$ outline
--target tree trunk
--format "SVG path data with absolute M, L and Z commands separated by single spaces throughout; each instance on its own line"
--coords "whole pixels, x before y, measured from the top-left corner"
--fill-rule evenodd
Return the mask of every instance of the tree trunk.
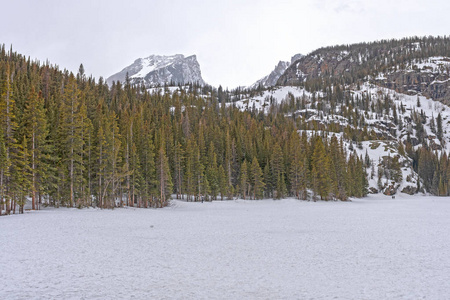
M 2 215 L 3 205 L 4 197 L 3 180 L 3 170 L 1 170 L 0 175 L 0 216 Z
M 10 200 L 11 201 L 10 199 L 6 199 L 6 203 L 5 206 L 6 206 L 5 210 L 7 215 L 9 215 L 11 211 L 11 204 Z
M 33 129 L 32 140 L 32 210 L 34 210 L 36 209 L 35 205 L 36 195 L 36 175 L 35 156 L 35 133 Z

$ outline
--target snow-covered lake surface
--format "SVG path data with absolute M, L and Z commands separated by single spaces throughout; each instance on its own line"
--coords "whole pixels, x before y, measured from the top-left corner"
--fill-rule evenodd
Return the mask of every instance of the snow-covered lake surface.
M 450 292 L 450 198 L 397 196 L 396 200 L 380 195 L 348 202 L 307 202 L 295 200 L 230 201 L 207 203 L 190 203 L 173 201 L 171 207 L 160 209 L 126 209 L 104 210 L 50 209 L 13 216 L 0 217 L 0 299 L 286 299 L 448 299 Z

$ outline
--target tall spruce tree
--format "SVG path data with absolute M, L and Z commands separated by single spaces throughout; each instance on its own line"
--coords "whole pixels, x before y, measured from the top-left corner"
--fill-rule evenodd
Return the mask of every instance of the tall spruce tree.
M 263 172 L 262 171 L 259 164 L 257 159 L 254 155 L 251 166 L 252 181 L 253 199 L 262 199 L 264 190 Z
M 245 200 L 248 193 L 249 178 L 248 177 L 248 168 L 246 160 L 245 159 L 241 165 L 240 176 L 240 185 L 239 183 L 240 188 L 241 198 Z
M 312 181 L 312 187 L 315 194 L 319 195 L 321 200 L 328 200 L 331 189 L 330 166 L 330 162 L 326 152 L 325 151 L 325 147 L 322 141 L 322 137 L 316 137 L 315 140 L 311 163 L 312 167 L 311 173 Z
M 161 207 L 167 206 L 173 187 L 168 160 L 165 152 L 164 145 L 161 145 L 158 155 L 157 164 L 157 171 L 158 189 L 159 199 L 158 206 Z
M 47 174 L 50 170 L 48 155 L 50 154 L 50 147 L 47 142 L 48 133 L 46 116 L 44 106 L 44 100 L 35 90 L 32 86 L 25 105 L 24 119 L 25 123 L 26 136 L 29 142 L 28 148 L 31 158 L 30 157 L 31 179 L 32 183 L 31 187 L 32 209 L 36 209 L 36 193 L 42 194 L 45 189 Z

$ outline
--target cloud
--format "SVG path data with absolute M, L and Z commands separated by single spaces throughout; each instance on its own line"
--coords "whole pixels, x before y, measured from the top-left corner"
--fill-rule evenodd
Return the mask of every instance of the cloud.
M 318 0 L 313 2 L 313 6 L 317 9 L 323 11 L 335 13 L 339 14 L 342 13 L 361 13 L 365 12 L 365 8 L 366 2 L 358 0 L 341 0 L 337 1 L 329 0 Z
M 364 3 L 361 1 L 353 1 L 349 0 L 351 1 L 343 1 L 339 3 L 334 7 L 334 11 L 337 13 L 345 12 L 354 13 L 361 13 L 365 12 L 365 10 Z
M 425 3 L 421 0 L 336 0 L 250 0 L 246 1 L 232 0 L 228 1 L 136 0 L 132 1 L 114 0 L 90 0 L 68 1 L 46 0 L 38 1 L 16 0 L 5 2 L 2 7 L 7 13 L 0 18 L 0 31 L 0 43 L 11 44 L 19 53 L 44 61 L 48 58 L 51 62 L 76 73 L 80 63 L 84 64 L 87 74 L 107 77 L 132 63 L 135 59 L 153 54 L 170 55 L 178 53 L 187 55 L 196 54 L 206 81 L 216 86 L 220 84 L 231 88 L 252 83 L 270 72 L 279 60 L 289 60 L 291 56 L 297 53 L 307 54 L 319 47 L 417 35 L 448 35 L 450 1 L 429 0 Z

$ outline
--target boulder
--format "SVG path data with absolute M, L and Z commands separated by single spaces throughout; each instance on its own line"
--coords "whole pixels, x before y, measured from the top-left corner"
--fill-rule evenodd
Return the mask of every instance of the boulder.
M 410 195 L 414 195 L 417 191 L 417 187 L 413 186 L 407 186 L 402 189 L 401 193 L 404 193 Z

